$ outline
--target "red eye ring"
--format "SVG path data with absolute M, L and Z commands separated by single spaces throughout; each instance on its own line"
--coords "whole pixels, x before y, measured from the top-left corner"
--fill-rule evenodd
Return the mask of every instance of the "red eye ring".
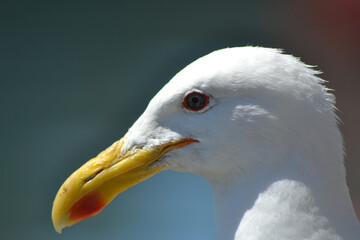
M 193 111 L 199 111 L 203 109 L 208 105 L 209 101 L 209 96 L 203 93 L 202 93 L 194 91 L 189 93 L 185 96 L 185 97 L 183 101 L 183 106 L 187 109 Z

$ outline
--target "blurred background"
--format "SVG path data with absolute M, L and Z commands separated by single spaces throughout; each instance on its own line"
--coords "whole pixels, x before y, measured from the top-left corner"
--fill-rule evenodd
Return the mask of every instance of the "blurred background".
M 328 87 L 336 90 L 338 112 L 343 122 L 341 126 L 347 149 L 346 166 L 348 173 L 347 178 L 354 204 L 360 214 L 360 65 L 360 0 L 256 1 L 145 1 L 2 1 L 0 5 L 0 106 L 2 110 L 0 121 L 1 180 L 0 217 L 1 239 L 88 239 L 125 239 L 129 240 L 142 239 L 179 239 L 216 240 L 211 191 L 209 184 L 200 177 L 184 173 L 165 171 L 123 193 L 98 215 L 65 229 L 60 236 L 52 228 L 51 213 L 52 202 L 59 187 L 72 172 L 122 136 L 144 110 L 152 97 L 175 74 L 192 61 L 214 50 L 227 47 L 249 45 L 281 48 L 323 71 L 321 77 L 329 81 Z

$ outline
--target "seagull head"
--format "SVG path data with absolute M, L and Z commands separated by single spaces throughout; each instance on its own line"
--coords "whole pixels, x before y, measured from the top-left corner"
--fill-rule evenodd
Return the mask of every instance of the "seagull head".
M 214 183 L 239 183 L 261 170 L 273 168 L 297 152 L 313 155 L 314 142 L 324 142 L 322 138 L 330 137 L 337 140 L 331 146 L 342 152 L 341 136 L 337 129 L 337 123 L 334 111 L 334 98 L 322 84 L 322 80 L 316 76 L 317 72 L 290 55 L 282 54 L 280 50 L 255 47 L 239 47 L 215 51 L 193 62 L 172 78 L 153 98 L 144 112 L 123 137 L 97 156 L 86 163 L 69 177 L 61 187 L 54 201 L 52 216 L 55 229 L 60 232 L 62 228 L 96 214 L 114 198 L 117 194 L 165 169 L 170 169 L 195 173 Z

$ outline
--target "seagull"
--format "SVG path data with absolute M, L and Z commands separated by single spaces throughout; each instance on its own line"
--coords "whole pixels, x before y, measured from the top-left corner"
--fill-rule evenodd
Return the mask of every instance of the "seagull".
M 60 233 L 63 228 L 99 213 L 117 194 L 163 170 L 169 169 L 197 174 L 207 179 L 213 189 L 217 236 L 219 240 L 256 240 L 260 239 L 275 240 L 289 239 L 330 240 L 360 240 L 360 225 L 354 212 L 345 178 L 343 139 L 338 127 L 339 119 L 336 114 L 335 97 L 324 85 L 325 81 L 318 77 L 319 71 L 278 49 L 246 46 L 217 50 L 193 62 L 173 77 L 152 99 L 144 112 L 123 137 L 77 170 L 63 183 L 54 200 L 52 212 L 52 218 L 55 229 Z

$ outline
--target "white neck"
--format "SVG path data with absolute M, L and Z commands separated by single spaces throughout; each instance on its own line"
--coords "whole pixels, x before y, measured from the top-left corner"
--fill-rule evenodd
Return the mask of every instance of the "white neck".
M 215 183 L 210 181 L 214 194 L 215 211 L 217 230 L 219 240 L 262 239 L 356 239 L 360 236 L 360 226 L 354 213 L 344 177 L 338 171 L 319 167 L 304 167 L 302 162 L 300 166 L 292 162 L 286 164 L 284 163 L 278 168 L 258 173 L 237 184 Z

